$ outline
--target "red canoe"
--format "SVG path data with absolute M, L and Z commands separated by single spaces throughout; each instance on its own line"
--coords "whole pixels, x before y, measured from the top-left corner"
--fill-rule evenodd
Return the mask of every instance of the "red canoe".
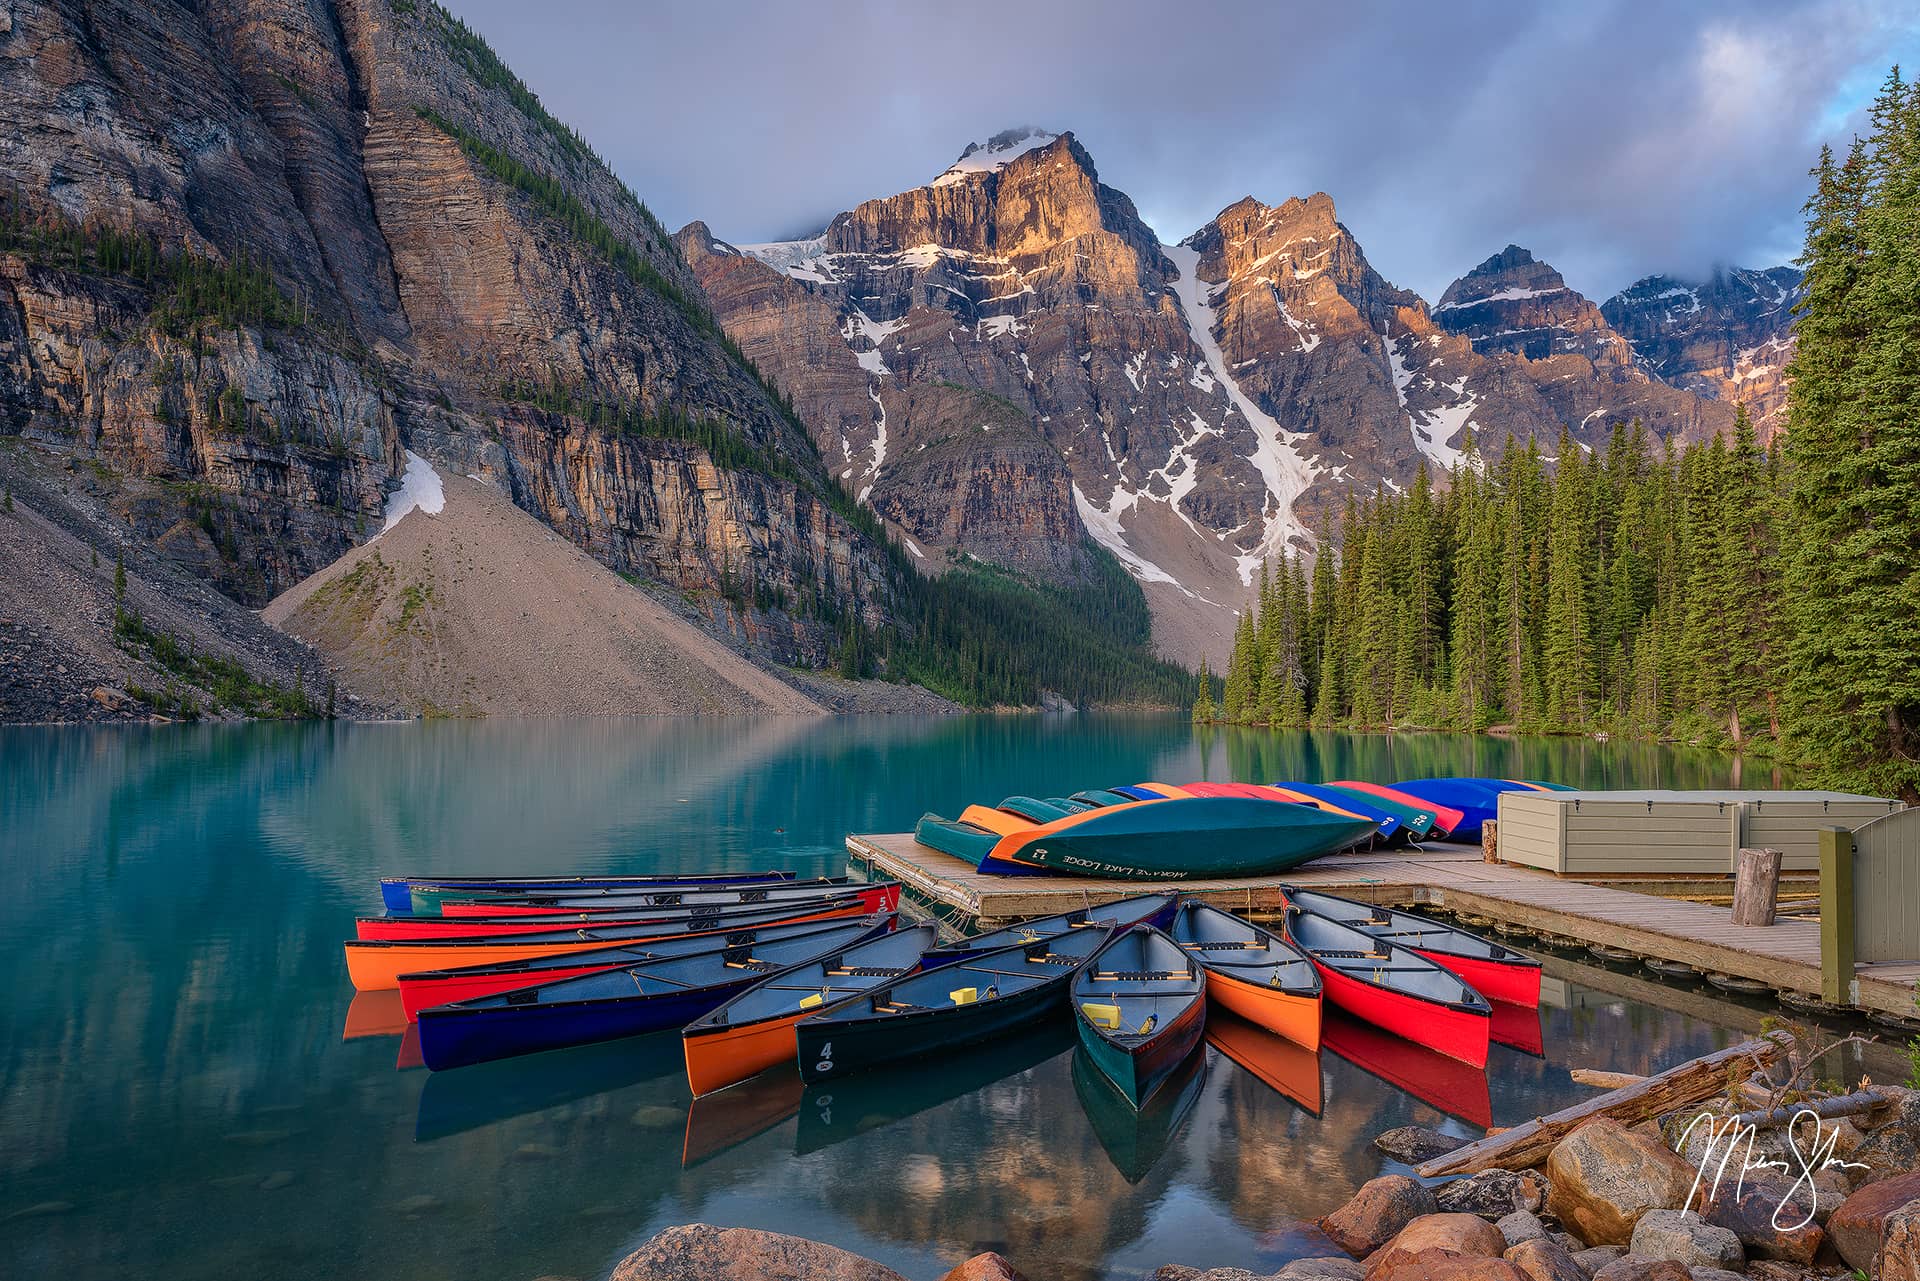
M 1488 1058 L 1491 1010 L 1485 998 L 1446 970 L 1412 951 L 1293 904 L 1294 889 L 1285 887 L 1290 902 L 1285 919 L 1286 937 L 1311 956 L 1322 977 L 1326 999 L 1369 1023 L 1480 1069 Z
M 1328 1051 L 1444 1113 L 1483 1129 L 1494 1123 L 1487 1072 L 1389 1034 L 1338 1011 L 1328 1011 L 1323 1030 L 1323 1044 Z
M 626 911 L 589 911 L 489 917 L 364 917 L 356 922 L 356 938 L 365 941 L 452 941 L 552 932 L 578 922 L 594 928 L 673 923 L 709 921 L 725 922 L 731 916 L 775 910 L 804 914 L 810 906 L 851 896 L 859 897 L 862 913 L 897 910 L 900 886 L 896 881 L 867 885 L 845 885 L 826 887 L 795 895 L 782 895 L 766 901 L 720 905 L 698 904 L 632 908 Z
M 1335 920 L 1375 938 L 1410 949 L 1459 977 L 1490 1001 L 1526 1007 L 1538 1007 L 1542 972 L 1541 963 L 1498 943 L 1432 919 L 1314 891 L 1289 891 L 1289 899 L 1307 910 Z
M 1393 788 L 1373 783 L 1354 780 L 1334 780 L 1332 785 L 1360 791 L 1398 804 L 1433 813 L 1436 820 L 1450 833 L 1465 820 L 1464 812 Z

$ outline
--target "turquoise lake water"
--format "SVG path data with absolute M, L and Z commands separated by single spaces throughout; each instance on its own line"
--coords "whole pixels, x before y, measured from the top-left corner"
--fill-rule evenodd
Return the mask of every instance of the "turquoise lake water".
M 779 1074 L 692 1106 L 675 1036 L 626 1042 L 440 1074 L 404 1068 L 400 1036 L 342 1034 L 382 1026 L 379 1008 L 352 1003 L 339 949 L 357 914 L 377 912 L 379 874 L 794 867 L 803 875 L 842 871 L 844 832 L 906 830 L 923 810 L 1122 782 L 1482 774 L 1542 777 L 1591 786 L 1718 786 L 1736 782 L 1732 758 L 1640 744 L 1197 731 L 1177 717 L 1067 716 L 709 722 L 659 721 L 0 729 L 0 1252 L 12 1277 L 598 1278 L 659 1226 L 692 1221 L 774 1228 L 826 1239 L 882 1260 L 918 1281 L 981 1249 L 1001 1249 L 1037 1278 L 1139 1277 L 1168 1262 L 1271 1268 L 1318 1246 L 1299 1227 L 1388 1166 L 1368 1140 L 1390 1126 L 1510 1123 L 1574 1100 L 1568 1065 L 1642 1070 L 1726 1044 L 1758 1025 L 1758 1009 L 1556 960 L 1543 1009 L 1544 1058 L 1498 1047 L 1485 1079 L 1332 1054 L 1279 1071 L 1298 1101 L 1212 1048 L 1164 1108 L 1136 1120 L 1086 1079 L 1064 1024 L 919 1069 L 807 1090 Z

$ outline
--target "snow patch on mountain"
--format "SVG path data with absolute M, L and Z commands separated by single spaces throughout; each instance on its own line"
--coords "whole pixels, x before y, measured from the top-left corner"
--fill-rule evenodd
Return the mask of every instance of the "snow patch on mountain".
M 933 187 L 949 186 L 967 181 L 972 175 L 996 172 L 1017 156 L 1047 145 L 1056 140 L 1060 135 L 1044 130 L 1021 128 L 997 134 L 983 143 L 972 143 L 964 150 L 959 159 L 932 182 Z
M 733 247 L 792 278 L 807 283 L 824 284 L 837 282 L 826 247 L 826 238 L 824 232 L 819 236 L 802 240 L 738 245 Z
M 1466 391 L 1466 375 L 1462 375 L 1450 384 L 1438 383 L 1428 375 L 1416 375 L 1402 355 L 1401 345 L 1409 336 L 1398 338 L 1383 333 L 1382 339 L 1388 358 L 1393 385 L 1417 449 L 1443 473 L 1468 459 L 1468 453 L 1452 444 L 1480 404 L 1478 396 Z M 1422 376 L 1430 388 L 1444 388 L 1455 396 L 1453 403 L 1417 412 L 1409 405 L 1407 390 L 1416 376 Z
M 1076 482 L 1071 485 L 1075 503 L 1083 523 L 1094 539 L 1114 555 L 1140 582 L 1165 582 L 1192 596 L 1173 576 L 1135 552 L 1127 542 L 1121 519 L 1141 498 L 1137 492 L 1117 485 L 1104 511 L 1089 500 Z
M 1180 274 L 1174 288 L 1191 335 L 1213 375 L 1254 432 L 1259 444 L 1249 459 L 1264 480 L 1268 492 L 1263 514 L 1264 528 L 1256 548 L 1235 558 L 1242 583 L 1251 586 L 1255 571 L 1296 536 L 1311 539 L 1311 534 L 1294 513 L 1295 504 L 1314 482 L 1319 468 L 1298 446 L 1305 436 L 1287 432 L 1243 391 L 1227 366 L 1212 329 L 1214 314 L 1209 287 L 1198 276 L 1199 251 L 1187 244 L 1161 247 Z

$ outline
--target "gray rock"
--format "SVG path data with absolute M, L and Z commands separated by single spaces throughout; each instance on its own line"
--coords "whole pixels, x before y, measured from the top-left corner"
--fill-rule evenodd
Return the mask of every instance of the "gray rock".
M 1593 1281 L 1690 1281 L 1688 1270 L 1684 1265 L 1672 1260 L 1657 1260 L 1629 1253 L 1608 1264 L 1593 1275 Z
M 1624 1256 L 1627 1252 L 1624 1246 L 1604 1245 L 1573 1252 L 1572 1256 L 1576 1264 L 1590 1277 L 1612 1262 Z
M 1689 1269 L 1691 1281 L 1748 1281 L 1743 1273 L 1729 1271 L 1721 1268 L 1696 1266 Z
M 1546 1201 L 1550 1189 L 1546 1179 L 1536 1171 L 1517 1172 L 1501 1169 L 1492 1169 L 1440 1185 L 1434 1191 L 1436 1204 L 1442 1212 L 1469 1213 L 1496 1220 L 1516 1211 L 1537 1212 Z
M 1555 1231 L 1549 1235 L 1570 1254 L 1577 1254 L 1587 1248 L 1584 1242 L 1572 1234 L 1564 1231 Z
M 1547 1238 L 1549 1234 L 1543 1222 L 1534 1214 L 1525 1210 L 1517 1210 L 1497 1220 L 1495 1225 L 1505 1239 L 1509 1247 L 1521 1244 L 1526 1241 Z
M 1630 1242 L 1631 1253 L 1654 1259 L 1674 1260 L 1686 1266 L 1732 1270 L 1744 1266 L 1745 1254 L 1739 1238 L 1731 1231 L 1709 1223 L 1690 1211 L 1652 1210 L 1643 1215 L 1635 1225 Z
M 1284 1266 L 1275 1276 L 1290 1281 L 1363 1281 L 1366 1266 L 1357 1260 L 1335 1256 L 1302 1259 L 1293 1261 Z
M 722 1276 L 734 1281 L 777 1281 L 804 1276 L 809 1281 L 904 1281 L 899 1274 L 875 1262 L 836 1247 L 782 1234 L 749 1229 L 723 1229 L 699 1223 L 663 1229 L 615 1267 L 610 1281 L 705 1281 Z
M 1444 1134 L 1424 1126 L 1402 1126 L 1382 1133 L 1374 1139 L 1375 1146 L 1385 1154 L 1408 1164 L 1416 1164 L 1458 1149 L 1466 1144 L 1467 1140 Z

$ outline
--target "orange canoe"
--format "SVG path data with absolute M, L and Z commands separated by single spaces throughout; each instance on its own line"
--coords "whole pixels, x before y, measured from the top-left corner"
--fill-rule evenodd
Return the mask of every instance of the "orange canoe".
M 1310 1052 L 1318 1052 L 1321 1040 L 1322 1000 L 1320 994 L 1305 995 L 1237 976 L 1233 968 L 1209 966 L 1208 971 L 1208 995 L 1213 1001 L 1247 1021 L 1289 1040 Z
M 604 925 L 559 929 L 537 934 L 443 940 L 350 940 L 343 947 L 352 986 L 360 992 L 398 988 L 403 975 L 476 966 L 505 964 L 620 944 L 697 934 L 722 933 L 750 926 L 836 919 L 870 914 L 861 895 L 852 895 L 792 911 L 774 910 L 751 917 L 725 918 L 695 923 L 698 928 L 688 928 L 688 923 L 630 926 Z

